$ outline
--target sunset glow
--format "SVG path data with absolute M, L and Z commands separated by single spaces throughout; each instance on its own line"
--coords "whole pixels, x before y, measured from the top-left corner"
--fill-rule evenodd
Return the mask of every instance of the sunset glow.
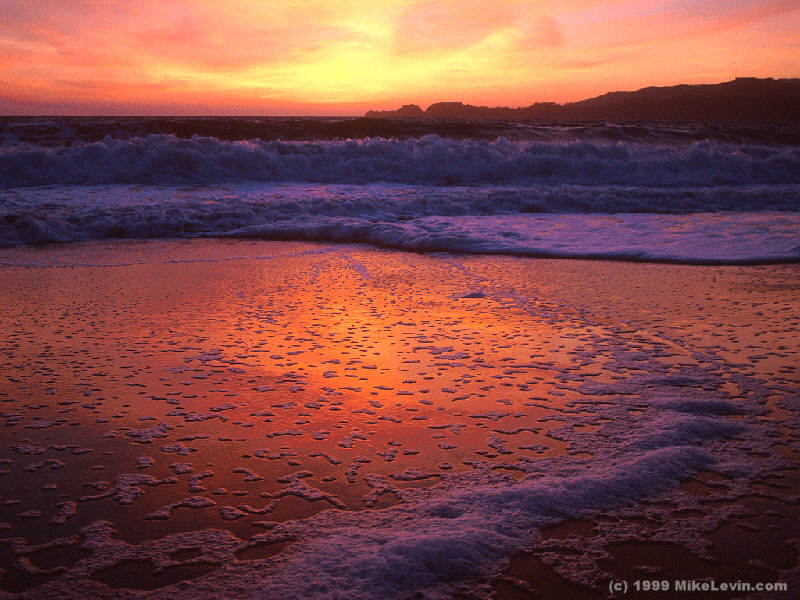
M 538 101 L 574 101 L 609 91 L 681 83 L 714 83 L 740 76 L 797 77 L 800 60 L 800 6 L 795 0 L 734 0 L 723 3 L 683 0 L 550 1 L 478 0 L 472 2 L 376 0 L 368 5 L 361 2 L 223 0 L 112 2 L 97 0 L 11 0 L 4 2 L 0 24 L 0 114 L 362 114 L 365 110 L 395 108 L 409 101 L 423 105 L 438 101 L 455 100 L 479 104 L 521 106 Z

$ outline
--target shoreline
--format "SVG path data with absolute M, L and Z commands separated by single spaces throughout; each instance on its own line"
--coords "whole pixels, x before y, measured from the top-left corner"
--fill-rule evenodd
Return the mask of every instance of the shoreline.
M 10 233 L 5 247 L 0 247 L 0 263 L 13 265 L 2 257 L 52 247 L 69 248 L 74 245 L 199 240 L 249 240 L 261 242 L 305 243 L 375 248 L 424 255 L 451 254 L 457 256 L 504 256 L 537 259 L 580 260 L 705 266 L 770 265 L 793 264 L 800 262 L 799 214 L 794 212 L 699 212 L 683 214 L 635 213 L 541 213 L 475 215 L 434 215 L 394 220 L 348 216 L 302 216 L 295 218 L 282 217 L 256 225 L 226 225 L 219 232 L 168 233 L 171 226 L 151 222 L 146 210 L 124 225 L 101 223 L 93 233 L 64 230 L 57 215 L 53 224 L 22 218 L 22 228 Z M 17 233 L 27 239 L 11 243 Z M 20 234 L 26 227 L 39 233 Z M 91 212 L 78 220 L 92 221 Z M 301 196 L 308 191 L 292 190 Z M 96 235 L 96 239 L 85 239 L 88 234 Z

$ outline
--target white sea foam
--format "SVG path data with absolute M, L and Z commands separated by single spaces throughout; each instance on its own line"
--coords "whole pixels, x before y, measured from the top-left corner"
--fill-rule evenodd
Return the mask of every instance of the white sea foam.
M 441 583 L 488 573 L 498 560 L 523 547 L 526 542 L 524 532 L 537 529 L 548 523 L 599 509 L 618 506 L 663 491 L 715 461 L 704 449 L 691 446 L 654 443 L 655 449 L 583 466 L 578 472 L 549 475 L 516 483 L 477 483 L 381 514 L 368 514 L 351 517 L 335 512 L 325 513 L 299 526 L 307 531 L 303 542 L 284 558 L 264 586 L 254 597 L 313 598 L 323 599 L 344 597 L 363 598 L 407 597 L 416 591 L 426 590 L 430 597 L 448 596 Z M 708 429 L 706 439 L 716 436 Z
M 731 213 L 800 212 L 800 153 L 795 132 L 769 126 L 648 125 L 499 123 L 430 124 L 430 131 L 395 122 L 396 132 L 377 133 L 387 122 L 248 120 L 34 119 L 0 125 L 0 245 L 124 238 L 223 236 L 366 243 L 412 251 L 442 251 L 726 263 L 797 260 L 800 247 L 795 216 L 737 215 Z M 721 217 L 662 218 L 651 215 L 718 212 L 727 213 Z M 551 216 L 578 213 L 588 216 Z
M 412 596 L 417 591 L 427 598 L 450 598 L 449 582 L 490 574 L 499 561 L 528 544 L 530 533 L 552 522 L 589 515 L 598 510 L 613 509 L 674 489 L 679 482 L 710 466 L 719 472 L 747 467 L 730 448 L 721 454 L 710 449 L 714 444 L 732 436 L 756 440 L 761 434 L 753 424 L 723 415 L 759 410 L 755 403 L 741 402 L 734 404 L 692 388 L 676 391 L 671 381 L 651 381 L 646 402 L 657 406 L 632 434 L 628 425 L 618 426 L 613 418 L 592 440 L 595 459 L 577 461 L 567 456 L 527 462 L 528 477 L 516 483 L 481 470 L 451 478 L 440 487 L 419 491 L 419 497 L 389 510 L 356 514 L 328 511 L 291 526 L 298 540 L 251 597 L 314 598 L 324 599 L 346 597 L 363 599 Z M 609 416 L 620 407 L 597 407 L 597 416 Z
M 239 184 L 213 187 L 131 186 L 63 186 L 0 191 L 0 245 L 124 238 L 142 239 L 170 237 L 234 237 L 372 244 L 409 251 L 448 251 L 452 252 L 718 263 L 792 261 L 800 259 L 800 185 L 682 187 L 542 185 L 524 186 L 403 186 L 392 184 L 348 185 L 271 184 Z
M 427 217 L 396 223 L 367 221 L 363 219 L 321 218 L 302 222 L 288 221 L 244 228 L 229 233 L 230 237 L 251 237 L 269 239 L 303 239 L 346 242 L 367 242 L 384 247 L 414 251 L 439 251 L 545 257 L 597 258 L 724 264 L 800 260 L 800 214 L 735 214 L 669 215 L 627 214 L 623 215 L 530 215 L 463 217 Z

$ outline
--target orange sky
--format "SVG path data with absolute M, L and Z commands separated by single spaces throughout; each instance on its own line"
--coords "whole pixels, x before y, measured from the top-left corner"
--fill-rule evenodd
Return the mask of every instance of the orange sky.
M 795 0 L 608 0 L 541 0 L 341 1 L 166 0 L 3 0 L 0 21 L 0 114 L 361 114 L 369 108 L 384 109 L 411 102 L 425 106 L 436 101 L 457 100 L 477 104 L 523 106 L 538 101 L 573 101 L 610 91 L 680 83 L 717 83 L 739 76 L 800 77 L 800 3 Z

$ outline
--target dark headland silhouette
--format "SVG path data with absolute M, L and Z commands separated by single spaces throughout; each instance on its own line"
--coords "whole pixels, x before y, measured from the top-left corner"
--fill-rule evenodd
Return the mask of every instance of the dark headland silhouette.
M 665 87 L 649 87 L 631 92 L 611 92 L 593 98 L 571 103 L 538 102 L 526 107 L 517 108 L 476 106 L 455 102 L 441 102 L 433 104 L 424 110 L 419 105 L 409 104 L 393 111 L 368 111 L 365 116 L 369 118 L 426 119 L 515 119 L 647 121 L 800 122 L 800 79 L 783 79 L 737 78 L 732 81 L 718 84 L 680 85 Z

